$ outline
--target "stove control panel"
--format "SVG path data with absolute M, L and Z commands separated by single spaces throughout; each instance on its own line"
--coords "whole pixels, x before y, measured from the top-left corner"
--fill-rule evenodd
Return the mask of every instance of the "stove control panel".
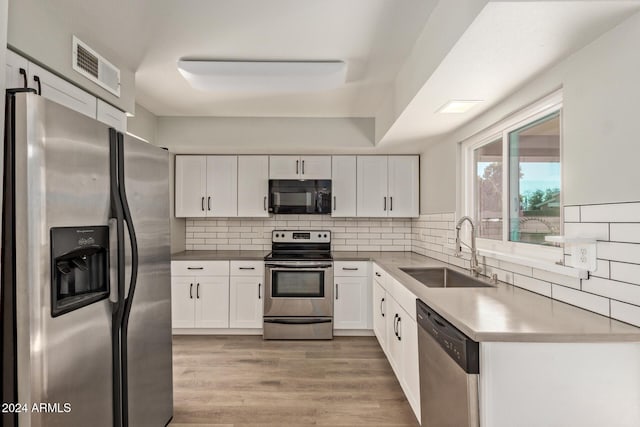
M 283 243 L 331 243 L 331 232 L 327 230 L 274 230 L 272 233 L 272 242 Z

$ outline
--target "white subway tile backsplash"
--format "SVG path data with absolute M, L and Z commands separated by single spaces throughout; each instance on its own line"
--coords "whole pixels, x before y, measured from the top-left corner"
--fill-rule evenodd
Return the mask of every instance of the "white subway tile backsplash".
M 593 277 L 588 280 L 583 280 L 582 285 L 582 290 L 588 292 L 620 301 L 640 306 L 640 285 L 631 284 L 595 277 Z
M 640 202 L 635 202 L 633 203 L 625 203 L 594 205 L 589 205 L 581 206 L 581 222 L 603 222 L 607 223 L 626 222 L 638 222 L 640 215 Z
M 640 264 L 634 264 L 615 262 L 610 262 L 610 278 L 614 280 L 632 283 L 640 286 Z
M 610 240 L 616 242 L 640 243 L 640 222 L 635 223 L 630 223 L 610 224 Z M 640 221 L 639 217 L 636 221 Z
M 610 262 L 611 261 L 598 259 L 597 261 L 597 265 L 596 270 L 595 270 L 589 274 L 597 277 L 606 278 L 610 278 Z
M 609 240 L 609 223 L 566 223 L 564 227 L 564 232 L 565 236 L 570 237 L 593 238 L 596 240 L 602 240 L 606 241 Z
M 271 234 L 274 229 L 327 229 L 333 232 L 333 251 L 353 251 L 362 250 L 381 251 L 399 251 L 412 250 L 412 220 L 401 218 L 333 218 L 323 215 L 276 215 L 271 218 L 224 218 L 220 219 L 192 218 L 187 220 L 186 233 L 186 249 L 191 250 L 270 250 Z
M 602 259 L 640 264 L 640 244 L 613 242 L 597 242 L 597 258 Z
M 611 317 L 618 320 L 640 327 L 640 307 L 635 305 L 628 304 L 616 301 L 611 301 Z
M 578 206 L 569 206 L 564 208 L 564 221 L 567 222 L 580 222 L 580 207 Z
M 518 274 L 515 274 L 514 279 L 514 285 L 518 287 L 526 289 L 536 293 L 551 297 L 551 283 Z
M 575 289 L 553 284 L 552 287 L 552 297 L 555 299 L 601 314 L 605 316 L 609 316 L 609 299 L 599 296 L 580 291 Z

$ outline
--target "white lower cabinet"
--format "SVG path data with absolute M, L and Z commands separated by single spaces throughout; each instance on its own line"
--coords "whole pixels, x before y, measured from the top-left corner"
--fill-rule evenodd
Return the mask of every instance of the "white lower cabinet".
M 365 261 L 334 261 L 334 330 L 370 330 L 372 326 L 371 313 L 370 309 L 371 305 L 371 293 L 369 283 L 369 267 L 370 263 Z
M 368 317 L 369 307 L 367 295 L 368 286 L 368 277 L 335 277 L 334 302 L 334 329 L 368 329 Z
M 264 286 L 264 261 L 258 260 L 241 261 L 172 261 L 172 321 L 174 329 L 183 330 L 203 328 L 216 329 L 215 333 L 224 333 L 232 328 L 243 329 L 262 329 Z M 177 333 L 192 333 L 196 331 L 177 331 Z
M 264 290 L 262 277 L 253 276 L 241 277 L 231 277 L 230 282 L 230 317 L 229 326 L 232 328 L 262 328 L 263 324 L 263 302 Z
M 388 310 L 387 306 L 388 304 L 386 296 L 386 291 L 378 281 L 374 279 L 373 284 L 373 304 L 372 308 L 373 314 L 373 327 L 374 333 L 383 349 L 386 348 L 387 335 L 386 326 L 386 313 Z
M 229 328 L 229 277 L 225 276 L 203 276 L 196 278 L 195 297 L 195 327 L 210 328 Z
M 172 328 L 193 328 L 195 325 L 195 303 L 193 296 L 194 277 L 173 276 L 171 280 L 172 307 Z
M 172 276 L 172 328 L 227 328 L 229 324 L 229 276 Z
M 420 420 L 420 401 L 417 322 L 411 313 L 415 313 L 415 296 L 409 299 L 407 293 L 414 295 L 401 284 L 389 277 L 384 280 L 375 280 L 385 278 L 379 267 L 374 264 L 373 294 L 374 332 L 389 361 L 417 419 Z M 375 275 L 376 271 L 380 275 Z

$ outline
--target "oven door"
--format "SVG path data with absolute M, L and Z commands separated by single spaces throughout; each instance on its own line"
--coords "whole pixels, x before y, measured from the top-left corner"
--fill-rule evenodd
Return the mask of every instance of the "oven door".
M 312 263 L 306 262 L 279 262 L 274 264 L 266 263 L 266 293 L 264 303 L 264 317 L 331 317 L 333 313 L 333 267 L 331 263 L 325 262 Z

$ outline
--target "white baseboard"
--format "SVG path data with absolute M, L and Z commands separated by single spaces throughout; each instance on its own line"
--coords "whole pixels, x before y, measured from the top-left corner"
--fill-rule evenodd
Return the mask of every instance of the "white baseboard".
M 373 330 L 365 329 L 367 330 L 335 330 L 335 328 L 333 332 L 334 336 L 374 336 L 374 334 Z
M 258 329 L 226 328 L 174 328 L 172 331 L 173 335 L 257 335 L 262 336 L 263 332 L 262 329 Z

